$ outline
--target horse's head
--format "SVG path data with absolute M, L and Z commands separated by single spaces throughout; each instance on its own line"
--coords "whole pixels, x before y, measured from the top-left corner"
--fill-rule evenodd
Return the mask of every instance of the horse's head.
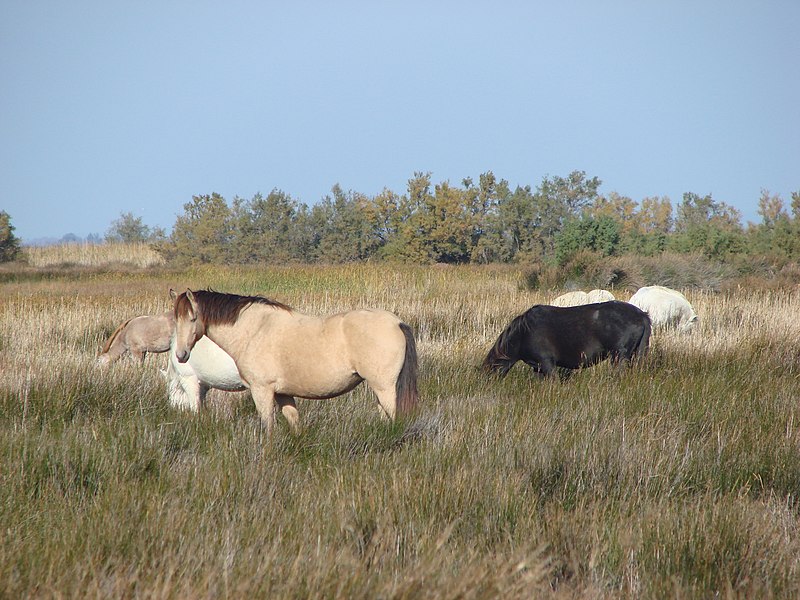
M 174 301 L 175 333 L 175 340 L 174 349 L 177 360 L 181 363 L 188 361 L 191 352 L 195 344 L 205 333 L 204 321 L 196 299 L 192 291 L 188 290 L 178 296 L 174 291 L 170 289 L 170 294 Z

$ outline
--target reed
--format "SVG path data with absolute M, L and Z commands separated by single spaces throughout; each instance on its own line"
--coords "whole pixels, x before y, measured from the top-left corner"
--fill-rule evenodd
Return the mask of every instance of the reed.
M 165 264 L 164 258 L 147 243 L 65 243 L 55 245 L 23 248 L 23 260 L 32 266 L 43 268 L 57 266 L 106 267 L 110 265 L 126 265 L 141 268 L 146 268 Z
M 183 272 L 102 273 L 0 284 L 0 597 L 106 597 L 463 598 L 732 596 L 793 597 L 800 593 L 800 539 L 797 494 L 800 489 L 800 335 L 798 291 L 782 290 L 720 294 L 687 293 L 701 320 L 692 336 L 656 332 L 648 360 L 620 376 L 605 364 L 576 374 L 566 382 L 538 381 L 520 364 L 503 381 L 487 380 L 476 368 L 502 328 L 522 310 L 558 295 L 527 291 L 522 272 L 510 267 L 455 267 L 446 269 L 365 265 L 276 269 L 203 267 Z M 414 418 L 391 425 L 380 421 L 374 397 L 364 386 L 335 401 L 299 401 L 305 431 L 294 437 L 282 421 L 268 442 L 247 394 L 213 394 L 211 409 L 195 417 L 167 407 L 163 356 L 149 356 L 142 366 L 126 361 L 98 370 L 93 361 L 106 335 L 125 317 L 166 310 L 169 286 L 264 294 L 315 314 L 375 305 L 395 312 L 415 328 L 421 362 L 421 410 Z

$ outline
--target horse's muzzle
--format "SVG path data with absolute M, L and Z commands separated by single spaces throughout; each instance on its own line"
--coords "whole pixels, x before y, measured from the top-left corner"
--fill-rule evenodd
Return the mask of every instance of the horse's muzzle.
M 184 350 L 180 352 L 176 352 L 176 357 L 179 363 L 185 363 L 189 360 L 190 355 L 189 351 Z

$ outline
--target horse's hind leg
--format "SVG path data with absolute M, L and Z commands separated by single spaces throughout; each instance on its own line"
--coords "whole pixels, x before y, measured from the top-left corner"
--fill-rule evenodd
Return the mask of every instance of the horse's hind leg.
M 103 362 L 106 364 L 114 362 L 120 359 L 124 354 L 128 352 L 128 348 L 122 343 L 121 342 L 117 343 L 114 343 L 105 354 L 102 354 L 101 357 L 106 357 Z
M 285 395 L 276 395 L 275 399 L 279 406 L 283 415 L 286 419 L 290 427 L 295 434 L 300 433 L 300 419 L 295 400 L 293 397 Z
M 394 385 L 386 388 L 380 388 L 370 385 L 377 397 L 379 405 L 381 409 L 381 418 L 393 421 L 395 420 L 396 412 L 396 391 Z

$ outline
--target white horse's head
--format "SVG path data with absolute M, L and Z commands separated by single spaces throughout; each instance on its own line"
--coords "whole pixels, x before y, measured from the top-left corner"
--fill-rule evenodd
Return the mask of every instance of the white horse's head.
M 176 327 L 174 349 L 177 360 L 181 363 L 187 362 L 195 344 L 204 334 L 204 322 L 192 290 L 188 290 L 178 296 L 174 290 L 170 290 L 170 294 L 174 301 L 174 314 Z

